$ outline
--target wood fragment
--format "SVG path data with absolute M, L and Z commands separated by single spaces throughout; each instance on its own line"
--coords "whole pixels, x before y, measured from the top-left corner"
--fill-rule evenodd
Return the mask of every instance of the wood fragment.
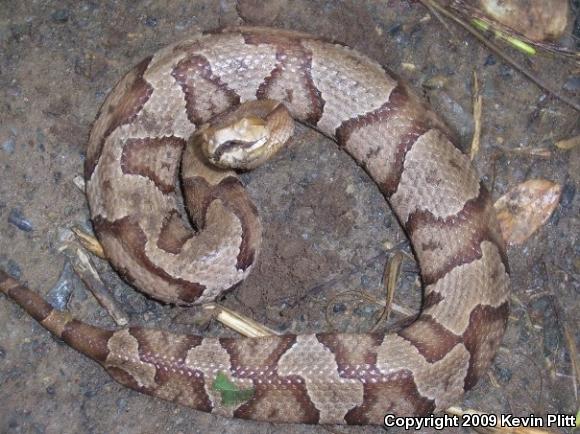
M 550 159 L 552 156 L 552 152 L 548 148 L 527 146 L 524 147 L 510 148 L 500 145 L 494 145 L 495 148 L 506 154 L 517 156 L 532 157 L 536 157 L 546 159 Z
M 575 399 L 578 403 L 578 379 L 580 379 L 580 361 L 578 358 L 578 352 L 574 336 L 570 329 L 564 321 L 563 328 L 564 336 L 568 351 L 572 367 L 572 383 Z
M 279 333 L 243 315 L 216 303 L 210 303 L 203 305 L 203 309 L 211 311 L 215 319 L 244 336 L 254 338 L 275 335 L 279 335 Z
M 89 234 L 79 227 L 76 226 L 71 228 L 75 235 L 77 239 L 83 247 L 95 255 L 103 259 L 107 259 L 105 254 L 102 246 L 98 240 L 93 236 Z
M 69 255 L 71 259 L 73 268 L 100 304 L 110 315 L 117 325 L 125 326 L 129 323 L 128 318 L 118 302 L 114 298 L 104 285 L 95 269 L 89 256 L 80 248 L 75 248 L 73 254 Z M 74 248 L 69 246 L 69 250 Z
M 400 275 L 402 261 L 404 257 L 402 252 L 397 252 L 389 258 L 385 267 L 383 275 L 383 284 L 385 288 L 386 298 L 382 312 L 375 324 L 371 329 L 371 333 L 376 331 L 380 326 L 385 324 L 388 321 L 391 310 L 393 306 L 393 300 L 398 279 Z
M 576 343 L 574 333 L 570 328 L 566 319 L 566 313 L 561 307 L 558 299 L 552 290 L 550 293 L 550 299 L 555 313 L 555 317 L 562 330 L 562 332 L 571 364 L 571 371 L 572 387 L 576 402 L 578 402 L 578 380 L 580 377 L 580 366 L 578 356 L 578 352 Z
M 570 150 L 576 147 L 580 144 L 580 135 L 574 137 L 566 139 L 561 140 L 555 143 L 556 147 L 562 150 Z
M 423 82 L 422 85 L 423 88 L 436 90 L 437 89 L 444 89 L 448 82 L 448 77 L 440 74 L 432 77 Z
M 85 191 L 85 182 L 84 178 L 80 175 L 78 175 L 73 178 L 73 182 L 76 187 L 84 193 Z

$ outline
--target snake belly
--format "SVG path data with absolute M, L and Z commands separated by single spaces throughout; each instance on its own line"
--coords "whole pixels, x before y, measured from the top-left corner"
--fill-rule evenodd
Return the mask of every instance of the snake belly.
M 294 118 L 331 137 L 367 171 L 387 199 L 410 238 L 420 267 L 425 294 L 421 315 L 405 329 L 389 334 L 324 333 L 235 339 L 180 335 L 144 328 L 127 328 L 110 331 L 87 325 L 53 309 L 33 293 L 0 271 L 0 289 L 18 302 L 42 324 L 73 347 L 99 362 L 117 381 L 141 392 L 218 415 L 268 421 L 321 424 L 382 424 L 385 413 L 408 416 L 440 411 L 455 403 L 487 370 L 503 336 L 508 316 L 509 274 L 505 248 L 489 195 L 467 157 L 455 147 L 449 130 L 426 105 L 382 66 L 349 47 L 300 33 L 264 28 L 236 28 L 201 34 L 164 48 L 135 66 L 112 90 L 101 109 L 90 136 L 85 171 L 88 198 L 95 229 L 110 262 L 120 274 L 140 290 L 162 301 L 186 305 L 209 301 L 244 278 L 255 261 L 262 235 L 258 214 L 234 172 L 209 167 L 192 147 L 185 146 L 194 132 L 212 117 L 253 99 L 282 100 Z M 179 213 L 178 175 L 192 224 Z M 232 393 L 226 396 L 219 386 L 225 382 Z

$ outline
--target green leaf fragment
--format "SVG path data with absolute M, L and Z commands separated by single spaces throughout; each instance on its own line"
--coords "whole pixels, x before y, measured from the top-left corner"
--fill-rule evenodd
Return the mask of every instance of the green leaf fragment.
M 576 415 L 576 428 L 580 428 L 580 409 L 579 409 Z
M 531 45 L 515 37 L 506 34 L 496 29 L 493 29 L 495 37 L 502 39 L 511 45 L 525 54 L 532 56 L 537 54 L 536 49 Z M 473 18 L 471 21 L 472 25 L 480 30 L 485 31 L 490 30 L 491 26 L 484 21 L 476 18 Z
M 219 392 L 221 396 L 223 405 L 228 406 L 234 406 L 249 400 L 255 393 L 255 388 L 242 389 L 230 380 L 225 373 L 221 371 L 217 373 L 212 385 L 212 389 Z
M 479 19 L 473 17 L 472 22 L 473 25 L 481 30 L 486 31 L 489 29 L 489 25 L 485 22 Z
M 513 46 L 524 53 L 524 54 L 531 55 L 535 55 L 538 53 L 537 52 L 534 47 L 533 47 L 529 44 L 518 39 L 510 36 L 502 36 L 503 38 Z

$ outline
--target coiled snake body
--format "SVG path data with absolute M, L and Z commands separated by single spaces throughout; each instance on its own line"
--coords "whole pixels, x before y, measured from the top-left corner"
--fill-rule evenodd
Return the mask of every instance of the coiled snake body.
M 259 420 L 327 424 L 381 424 L 385 414 L 418 415 L 444 410 L 475 384 L 489 366 L 502 338 L 508 315 L 509 278 L 505 249 L 489 196 L 467 158 L 453 144 L 447 128 L 412 92 L 376 63 L 350 48 L 298 33 L 262 28 L 237 28 L 199 35 L 172 45 L 139 63 L 117 84 L 102 107 L 90 137 L 85 169 L 87 192 L 95 229 L 111 263 L 128 281 L 157 299 L 180 305 L 209 301 L 245 277 L 254 263 L 261 238 L 261 229 L 256 210 L 233 171 L 211 167 L 188 141 L 201 124 L 250 100 L 267 99 L 281 101 L 295 118 L 334 138 L 373 178 L 389 202 L 409 236 L 419 262 L 425 290 L 424 307 L 418 319 L 397 333 L 383 334 L 326 333 L 234 339 L 179 335 L 139 327 L 108 331 L 88 325 L 50 307 L 42 299 L 0 271 L 0 290 L 10 296 L 54 334 L 101 364 L 119 382 L 138 391 L 215 414 Z M 182 150 L 181 186 L 194 229 L 179 214 L 175 191 Z M 228 395 L 218 386 L 225 383 L 230 390 Z

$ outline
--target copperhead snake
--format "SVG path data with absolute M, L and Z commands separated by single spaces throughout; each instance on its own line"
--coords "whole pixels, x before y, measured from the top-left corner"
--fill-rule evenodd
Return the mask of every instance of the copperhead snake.
M 184 305 L 207 302 L 248 275 L 256 259 L 262 234 L 257 212 L 233 170 L 212 168 L 187 141 L 200 126 L 221 113 L 230 112 L 246 101 L 270 99 L 282 102 L 294 117 L 332 138 L 368 172 L 388 201 L 411 240 L 420 267 L 425 292 L 423 309 L 418 319 L 396 333 L 380 334 L 323 333 L 235 339 L 180 335 L 135 326 L 111 331 L 91 326 L 53 308 L 40 297 L 0 270 L 0 291 L 18 303 L 42 325 L 77 350 L 100 363 L 116 381 L 138 391 L 213 414 L 257 420 L 318 424 L 382 424 L 384 414 L 421 415 L 446 409 L 477 383 L 489 366 L 504 333 L 508 315 L 509 274 L 505 248 L 488 192 L 472 167 L 469 158 L 453 146 L 453 136 L 445 125 L 423 102 L 379 64 L 345 46 L 300 33 L 262 28 L 235 28 L 200 34 L 166 47 L 132 68 L 111 91 L 100 111 L 90 135 L 85 168 L 89 203 L 95 230 L 111 264 L 128 281 L 157 300 Z M 180 168 L 181 187 L 192 225 L 180 215 L 175 187 Z M 239 392 L 228 399 L 216 386 L 218 378 Z

